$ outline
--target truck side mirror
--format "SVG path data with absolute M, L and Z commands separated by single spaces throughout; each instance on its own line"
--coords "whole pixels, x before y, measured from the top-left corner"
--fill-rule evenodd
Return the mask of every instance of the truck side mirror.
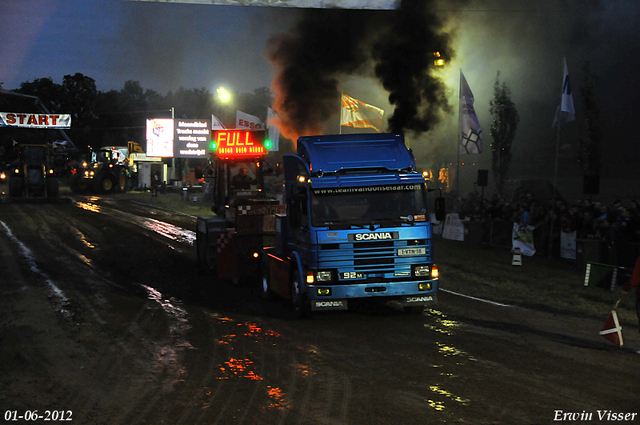
M 445 199 L 444 197 L 439 197 L 435 199 L 435 216 L 437 221 L 442 221 L 446 218 L 446 214 Z

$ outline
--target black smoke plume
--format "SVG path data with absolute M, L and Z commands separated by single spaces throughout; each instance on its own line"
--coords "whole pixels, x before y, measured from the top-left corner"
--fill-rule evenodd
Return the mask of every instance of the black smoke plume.
M 445 94 L 445 86 L 439 79 L 430 75 L 434 62 L 434 52 L 439 51 L 446 61 L 453 56 L 448 35 L 443 32 L 442 21 L 431 10 L 435 8 L 434 0 L 403 0 L 398 9 L 389 11 L 321 9 L 306 10 L 301 20 L 292 32 L 271 37 L 266 51 L 276 74 L 272 86 L 275 93 L 275 107 L 281 120 L 283 135 L 294 140 L 300 135 L 319 134 L 324 123 L 337 112 L 340 104 L 340 77 L 350 75 L 375 75 L 389 94 L 389 100 L 395 109 L 389 121 L 389 131 L 400 132 L 409 130 L 419 132 L 428 131 L 439 119 L 439 111 L 449 109 Z
M 431 9 L 435 9 L 433 1 L 403 0 L 399 9 L 395 11 L 391 36 L 379 40 L 374 46 L 373 53 L 376 75 L 389 93 L 389 101 L 395 108 L 393 115 L 389 120 L 389 131 L 396 132 L 411 130 L 417 132 L 426 132 L 439 121 L 440 110 L 448 111 L 450 107 L 445 95 L 445 84 L 438 78 L 433 76 L 430 71 L 435 65 L 436 51 L 446 63 L 451 60 L 453 53 L 449 36 L 442 31 L 442 22 Z

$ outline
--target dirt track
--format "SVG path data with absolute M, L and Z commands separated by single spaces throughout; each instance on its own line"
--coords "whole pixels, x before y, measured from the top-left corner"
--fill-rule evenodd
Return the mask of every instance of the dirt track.
M 439 306 L 420 315 L 406 315 L 393 305 L 372 310 L 318 315 L 310 320 L 291 321 L 285 303 L 262 304 L 251 287 L 216 283 L 196 264 L 192 244 L 195 219 L 118 200 L 84 197 L 59 205 L 1 204 L 0 209 L 0 402 L 2 413 L 15 411 L 17 416 L 33 410 L 71 412 L 74 424 L 425 424 L 448 423 L 499 424 L 552 424 L 557 411 L 592 414 L 592 421 L 578 420 L 573 423 L 598 423 L 598 409 L 632 414 L 640 412 L 638 398 L 640 333 L 627 331 L 628 349 L 617 349 L 596 334 L 601 322 L 485 303 L 442 291 Z M 10 423 L 46 423 L 22 420 Z

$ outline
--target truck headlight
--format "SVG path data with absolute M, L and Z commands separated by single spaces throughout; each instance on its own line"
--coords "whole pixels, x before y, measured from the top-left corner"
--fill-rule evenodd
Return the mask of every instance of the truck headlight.
M 316 274 L 316 278 L 318 282 L 324 282 L 331 281 L 332 279 L 332 275 L 331 271 L 317 271 Z
M 431 276 L 431 269 L 430 265 L 414 265 L 414 276 L 419 277 L 427 277 Z

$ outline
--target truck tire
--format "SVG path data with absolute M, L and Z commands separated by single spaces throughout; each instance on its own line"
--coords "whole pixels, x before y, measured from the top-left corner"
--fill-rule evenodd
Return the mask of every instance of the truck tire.
M 55 199 L 59 198 L 59 183 L 57 178 L 52 177 L 48 177 L 46 180 L 46 190 L 47 198 L 50 199 Z
M 290 287 L 291 303 L 292 311 L 293 315 L 296 319 L 310 316 L 310 307 L 305 301 L 307 300 L 303 292 L 302 294 L 302 283 L 299 272 L 296 270 L 293 275 L 291 280 Z
M 102 194 L 107 194 L 111 193 L 115 190 L 116 186 L 116 181 L 114 176 L 110 174 L 106 173 L 101 173 L 96 176 L 94 180 L 95 180 L 95 191 Z

